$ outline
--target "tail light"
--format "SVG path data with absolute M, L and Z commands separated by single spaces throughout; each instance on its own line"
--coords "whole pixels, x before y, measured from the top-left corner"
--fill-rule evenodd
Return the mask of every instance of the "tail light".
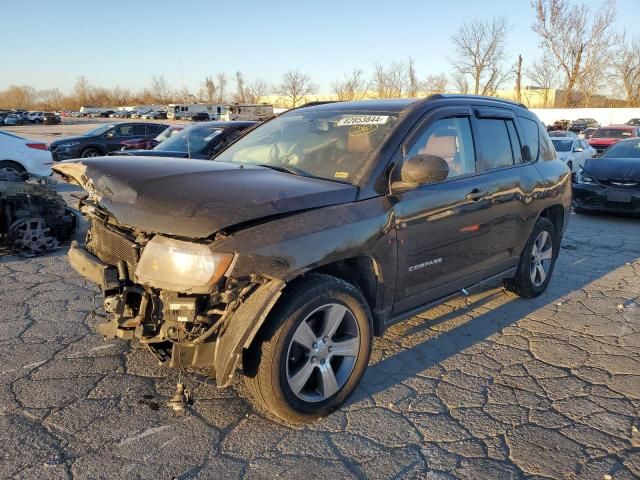
M 49 150 L 49 146 L 47 144 L 43 143 L 26 143 L 26 146 L 29 148 L 40 150 L 45 150 L 45 151 Z

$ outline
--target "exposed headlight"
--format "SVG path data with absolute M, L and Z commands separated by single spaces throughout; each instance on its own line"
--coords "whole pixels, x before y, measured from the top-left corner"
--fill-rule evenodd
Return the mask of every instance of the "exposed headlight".
M 80 143 L 79 141 L 74 141 L 66 143 L 58 144 L 58 147 L 69 147 L 77 145 L 81 144 Z
M 577 173 L 575 177 L 575 179 L 576 183 L 581 184 L 593 184 L 597 183 L 593 180 L 593 178 L 586 174 L 584 170 L 580 169 Z
M 134 275 L 136 282 L 148 286 L 186 293 L 205 293 L 211 291 L 213 284 L 219 280 L 228 268 L 233 258 L 233 254 L 224 254 L 212 252 L 207 245 L 171 239 L 166 237 L 156 236 L 144 247 L 142 254 Z

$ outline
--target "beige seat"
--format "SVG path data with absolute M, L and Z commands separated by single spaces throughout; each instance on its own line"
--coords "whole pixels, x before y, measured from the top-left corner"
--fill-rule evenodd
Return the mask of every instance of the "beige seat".
M 448 162 L 452 162 L 457 152 L 456 137 L 451 135 L 445 136 L 438 136 L 434 134 L 430 136 L 425 146 L 417 152 L 420 154 L 425 154 L 437 156 L 443 158 Z

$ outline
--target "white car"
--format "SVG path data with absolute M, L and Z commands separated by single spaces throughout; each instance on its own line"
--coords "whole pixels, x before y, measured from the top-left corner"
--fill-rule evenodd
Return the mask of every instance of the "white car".
M 586 159 L 594 157 L 598 152 L 583 139 L 578 138 L 574 136 L 568 136 L 566 137 L 552 137 L 551 140 L 555 148 L 559 158 L 565 162 L 573 173 L 577 172 L 583 166 Z
M 14 114 L 8 114 L 4 119 L 4 124 L 7 125 L 16 125 L 20 122 L 19 121 L 18 115 Z
M 31 123 L 43 123 L 44 119 L 44 112 L 40 112 L 32 111 L 23 115 L 25 120 Z
M 53 163 L 52 155 L 47 144 L 39 141 L 27 139 L 4 131 L 0 131 L 0 170 L 11 170 L 21 172 L 25 172 L 43 176 L 48 176 L 52 174 L 51 166 Z

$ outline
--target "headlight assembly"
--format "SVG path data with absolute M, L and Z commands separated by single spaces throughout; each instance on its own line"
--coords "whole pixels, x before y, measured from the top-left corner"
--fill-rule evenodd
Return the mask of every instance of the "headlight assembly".
M 211 291 L 213 284 L 219 280 L 227 270 L 233 259 L 233 254 L 213 253 L 207 245 L 171 239 L 166 237 L 156 236 L 145 245 L 135 272 L 135 281 L 144 285 L 184 293 L 206 293 Z
M 596 183 L 585 171 L 581 169 L 576 175 L 575 180 L 576 178 L 576 183 L 581 184 L 594 184 Z

